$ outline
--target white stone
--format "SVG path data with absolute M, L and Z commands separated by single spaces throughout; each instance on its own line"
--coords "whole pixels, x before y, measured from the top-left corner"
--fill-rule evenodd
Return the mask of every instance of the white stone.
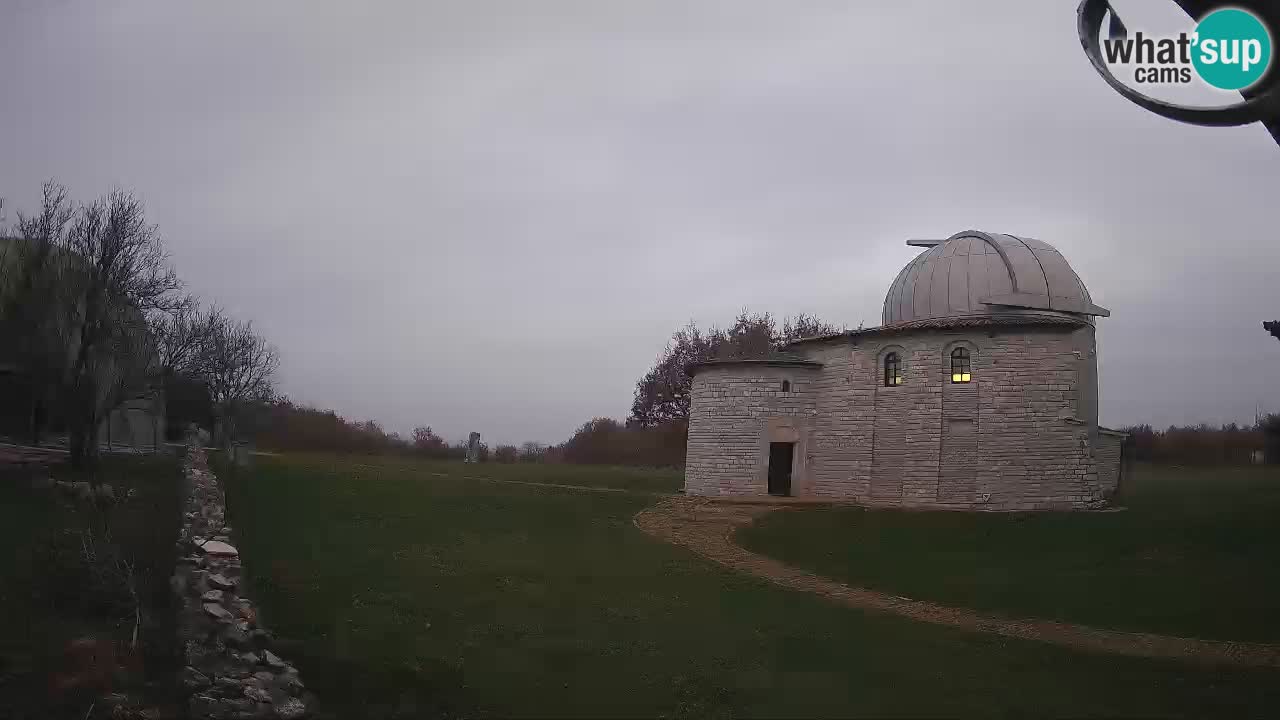
M 238 556 L 238 550 L 233 546 L 223 541 L 210 540 L 198 546 L 202 551 L 210 555 L 233 556 Z
M 222 621 L 230 621 L 232 618 L 232 614 L 220 605 L 215 603 L 204 603 L 203 608 L 204 612 L 215 619 Z

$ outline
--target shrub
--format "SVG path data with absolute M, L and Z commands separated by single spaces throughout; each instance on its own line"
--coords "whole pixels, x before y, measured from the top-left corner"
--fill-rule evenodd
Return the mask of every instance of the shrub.
M 1206 425 L 1180 427 L 1172 426 L 1163 431 L 1155 430 L 1149 425 L 1134 426 L 1125 429 L 1131 436 L 1136 461 L 1172 464 L 1246 464 L 1252 462 L 1253 453 L 1264 448 L 1265 420 L 1252 428 L 1242 427 L 1232 424 L 1217 428 Z
M 498 445 L 493 452 L 493 459 L 499 463 L 516 463 L 519 457 L 519 449 L 512 445 Z

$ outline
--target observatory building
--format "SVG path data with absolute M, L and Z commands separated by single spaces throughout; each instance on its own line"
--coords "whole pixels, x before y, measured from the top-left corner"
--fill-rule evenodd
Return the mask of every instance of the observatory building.
M 1092 302 L 1089 291 L 1059 251 L 1040 240 L 968 230 L 943 241 L 909 241 L 926 249 L 904 268 L 888 288 L 881 326 L 798 340 L 770 358 L 710 361 L 693 366 L 685 490 L 697 496 L 791 496 L 850 501 L 872 505 L 983 510 L 1077 509 L 1104 506 L 1120 482 L 1123 433 L 1099 427 L 1095 319 L 1110 313 Z

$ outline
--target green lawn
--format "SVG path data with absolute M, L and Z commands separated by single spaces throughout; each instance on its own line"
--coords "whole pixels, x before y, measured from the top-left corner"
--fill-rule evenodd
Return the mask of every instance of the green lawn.
M 61 495 L 60 491 L 31 489 L 32 470 L 0 465 L 0 596 L 0 718 L 106 718 L 111 709 L 95 699 L 113 691 L 123 691 L 162 705 L 171 699 L 165 685 L 177 664 L 169 583 L 173 567 L 180 515 L 179 465 L 176 457 L 105 457 L 100 471 L 103 481 L 111 484 L 122 501 L 103 511 Z M 111 557 L 113 547 L 135 567 L 135 582 L 144 620 L 140 630 L 141 652 L 116 655 L 123 671 L 95 681 L 89 667 L 67 658 L 67 643 L 80 637 L 128 643 L 134 624 L 133 605 L 126 586 L 104 571 L 106 563 L 89 564 L 83 561 L 84 536 L 79 533 L 93 528 L 93 548 L 99 559 Z M 78 480 L 67 468 L 55 468 L 51 473 L 60 480 Z
M 852 508 L 788 510 L 771 514 L 738 534 L 738 540 L 748 548 L 842 581 L 920 599 L 1018 617 L 1046 618 L 1119 629 L 1228 640 L 1280 642 L 1280 471 L 1263 468 L 1192 469 L 1139 467 L 1132 490 L 1122 501 L 1126 512 L 994 514 L 879 510 Z
M 374 470 L 286 458 L 258 458 L 254 470 L 223 474 L 229 485 L 230 512 L 255 598 L 311 687 L 342 717 L 517 716 L 632 717 L 1018 715 L 1274 715 L 1280 711 L 1280 672 L 1207 668 L 1172 663 L 1078 654 L 1054 647 L 962 632 L 844 608 L 736 574 L 646 536 L 631 525 L 633 513 L 655 501 L 648 495 L 578 492 L 439 476 L 433 464 L 416 474 L 408 464 Z M 538 481 L 590 482 L 590 468 L 526 467 Z
M 427 476 L 445 475 L 458 479 L 471 478 L 576 485 L 604 488 L 626 489 L 639 492 L 674 493 L 683 487 L 683 469 L 607 466 L 588 466 L 564 464 L 494 463 L 469 464 L 452 460 L 426 460 L 393 456 L 337 456 L 329 453 L 289 454 L 290 462 L 328 470 L 339 469 L 357 474 L 392 470 Z

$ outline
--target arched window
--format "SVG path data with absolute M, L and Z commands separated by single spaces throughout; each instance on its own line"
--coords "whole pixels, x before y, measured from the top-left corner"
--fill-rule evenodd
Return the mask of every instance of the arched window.
M 899 386 L 903 384 L 903 379 L 899 355 L 895 352 L 891 352 L 884 357 L 884 386 L 889 387 Z
M 969 350 L 962 347 L 958 347 L 951 352 L 951 383 L 967 383 L 971 382 L 971 359 Z
M 785 393 L 790 392 L 791 388 L 791 384 L 789 380 L 783 380 L 781 386 L 781 391 Z

